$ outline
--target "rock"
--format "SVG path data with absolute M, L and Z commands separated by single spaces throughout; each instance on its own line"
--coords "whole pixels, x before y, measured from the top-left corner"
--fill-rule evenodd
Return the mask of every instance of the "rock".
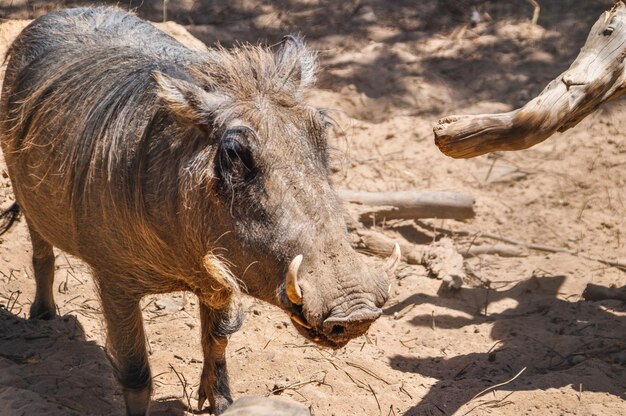
M 234 402 L 223 415 L 224 416 L 310 416 L 311 414 L 308 408 L 301 404 L 291 401 L 287 401 L 283 399 L 264 397 L 242 397 Z

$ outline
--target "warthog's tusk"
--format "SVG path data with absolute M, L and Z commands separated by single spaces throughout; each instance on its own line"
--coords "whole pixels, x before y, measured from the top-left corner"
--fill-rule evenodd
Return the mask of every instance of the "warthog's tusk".
M 292 320 L 301 326 L 307 329 L 311 329 L 313 327 L 305 321 L 300 317 L 298 315 L 292 314 L 290 317 Z
M 302 293 L 297 281 L 297 277 L 299 268 L 303 258 L 303 255 L 297 255 L 291 262 L 288 268 L 285 280 L 285 291 L 290 301 L 294 304 L 298 305 L 302 305 Z
M 399 244 L 395 242 L 394 248 L 392 253 L 387 260 L 385 267 L 385 272 L 389 278 L 394 277 L 396 269 L 401 259 L 401 252 Z

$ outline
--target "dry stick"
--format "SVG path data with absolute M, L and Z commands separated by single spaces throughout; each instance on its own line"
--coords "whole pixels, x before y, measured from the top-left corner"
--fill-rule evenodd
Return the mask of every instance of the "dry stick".
M 477 394 L 468 401 L 468 403 L 488 392 L 497 388 L 508 384 L 512 382 L 520 376 L 527 368 L 528 367 L 525 367 L 519 371 L 514 377 L 507 381 L 494 385 L 483 390 Z
M 563 253 L 598 262 L 626 271 L 626 259 L 608 260 L 598 257 L 592 256 L 572 250 L 536 244 L 528 243 L 488 233 L 480 233 L 480 236 L 487 238 L 505 242 L 509 244 L 528 248 L 533 250 L 554 253 Z
M 388 385 L 391 385 L 391 383 L 375 373 L 371 370 L 361 365 L 352 362 L 346 361 L 346 364 L 353 367 L 357 368 L 361 370 L 367 374 L 383 382 Z
M 379 414 L 382 414 L 382 410 L 378 399 L 376 394 L 370 384 L 367 384 L 367 385 L 372 393 L 375 399 L 379 410 Z
M 367 390 L 365 386 L 367 386 L 368 385 L 364 382 L 358 379 L 356 379 L 346 370 L 343 367 L 339 366 L 322 354 L 322 353 L 319 349 L 315 349 L 321 356 L 324 359 L 332 365 L 336 370 L 340 370 L 344 372 L 353 383 L 358 387 L 362 389 Z
M 393 314 L 393 318 L 394 320 L 398 320 L 405 316 L 405 315 L 413 309 L 416 305 L 417 304 L 413 303 L 408 305 L 398 312 L 396 312 Z
M 519 246 L 515 246 L 506 244 L 496 244 L 494 245 L 471 245 L 468 249 L 461 252 L 462 256 L 466 258 L 476 257 L 482 255 L 497 255 L 501 257 L 524 257 L 528 256 L 528 254 L 520 250 Z
M 385 258 L 389 256 L 394 245 L 395 241 L 391 238 L 374 230 L 361 227 L 358 222 L 350 218 L 347 218 L 348 229 L 355 234 L 359 238 L 359 242 L 368 253 Z M 491 245 L 471 246 L 469 249 L 461 251 L 461 255 L 466 258 L 487 254 L 488 255 L 498 255 L 502 257 L 525 257 L 527 254 L 517 249 L 514 245 L 497 244 Z M 424 262 L 424 256 L 428 251 L 428 247 L 420 246 L 404 241 L 399 241 L 403 260 L 410 264 L 418 264 L 422 265 Z M 478 238 L 482 234 L 478 234 L 474 239 Z M 515 246 L 526 246 L 518 244 Z
M 163 0 L 162 5 L 162 17 L 164 24 L 167 20 L 167 11 L 169 0 Z
M 18 300 L 21 293 L 21 292 L 22 291 L 18 290 L 14 292 L 11 292 L 9 299 L 7 302 L 7 310 L 12 313 L 13 310 Z M 15 314 L 18 316 L 19 312 Z M 16 295 L 14 299 L 13 295 Z M 13 301 L 12 305 L 11 301 Z M 21 313 L 21 308 L 20 311 Z
M 620 343 L 615 345 L 611 345 L 606 348 L 571 353 L 561 359 L 558 363 L 545 368 L 538 368 L 541 370 L 550 370 L 550 371 L 561 368 L 561 370 L 564 363 L 568 363 L 565 365 L 569 365 L 569 360 L 575 356 L 584 356 L 586 357 L 582 360 L 585 361 L 598 356 L 606 356 L 615 353 L 622 352 L 624 349 L 624 343 Z
M 505 400 L 513 394 L 516 392 L 512 391 L 501 399 L 497 400 L 492 400 L 481 403 L 475 406 L 465 413 L 464 412 L 463 416 L 467 416 L 475 410 L 480 407 L 486 406 L 491 408 L 496 407 L 502 407 L 509 404 L 510 404 L 514 403 L 510 401 L 504 402 L 504 400 Z
M 454 192 L 426 191 L 371 192 L 346 190 L 337 190 L 338 196 L 346 202 L 374 207 L 363 211 L 360 215 L 361 221 L 370 222 L 372 217 L 388 219 L 396 219 L 436 218 L 457 219 L 470 219 L 475 217 L 474 205 L 475 201 L 471 194 Z
M 311 379 L 311 380 L 300 382 L 293 383 L 289 385 L 283 387 L 279 387 L 270 391 L 270 392 L 267 396 L 273 394 L 275 395 L 285 390 L 290 389 L 295 391 L 296 389 L 305 385 L 313 383 L 317 383 L 322 384 L 322 381 L 321 381 L 317 379 Z
M 192 412 L 193 406 L 192 408 L 190 398 L 189 396 L 186 388 L 187 386 L 187 382 L 183 374 L 182 378 L 181 376 L 171 364 L 169 364 L 169 366 L 174 373 L 175 373 L 179 380 L 183 388 L 184 397 L 186 398 L 188 406 L 188 411 Z
M 404 388 L 404 383 L 400 386 L 399 390 L 404 393 L 408 396 L 409 396 L 410 399 L 413 400 L 413 398 L 411 394 Z
M 537 24 L 538 18 L 539 18 L 540 10 L 541 9 L 539 3 L 535 0 L 528 0 L 528 1 L 533 7 L 533 16 L 531 22 L 533 25 Z
M 474 115 L 458 115 L 446 117 L 440 120 L 434 128 L 435 143 L 444 154 L 456 158 L 469 158 L 496 151 L 526 149 L 543 141 L 558 131 L 562 132 L 576 125 L 604 103 L 620 97 L 626 93 L 626 89 L 623 59 L 626 52 L 626 4 L 620 0 L 596 22 L 590 32 L 586 42 L 578 56 L 569 69 L 549 83 L 540 95 L 521 108 L 507 113 Z

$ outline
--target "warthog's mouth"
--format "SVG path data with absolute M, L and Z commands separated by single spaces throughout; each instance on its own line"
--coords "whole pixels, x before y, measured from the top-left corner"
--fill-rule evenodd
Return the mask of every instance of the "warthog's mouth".
M 319 345 L 334 349 L 338 349 L 343 347 L 350 341 L 349 339 L 335 340 L 330 339 L 317 330 L 306 321 L 301 311 L 290 311 L 290 317 L 293 325 L 301 335 Z
M 343 347 L 352 339 L 365 333 L 372 322 L 383 313 L 378 306 L 368 307 L 358 311 L 351 311 L 349 316 L 336 316 L 325 319 L 323 324 L 330 327 L 328 331 L 322 331 L 317 327 L 309 323 L 303 312 L 304 301 L 302 288 L 298 282 L 298 272 L 303 259 L 303 255 L 296 255 L 288 266 L 283 285 L 277 294 L 278 305 L 288 313 L 294 326 L 302 336 L 320 345 L 335 349 Z M 396 243 L 384 269 L 388 279 L 392 277 L 401 258 L 400 246 Z M 390 283 L 384 301 L 389 296 Z

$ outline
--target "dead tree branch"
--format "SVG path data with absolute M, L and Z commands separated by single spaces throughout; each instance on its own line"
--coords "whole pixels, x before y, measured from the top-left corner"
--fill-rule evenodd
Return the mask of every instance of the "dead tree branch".
M 496 151 L 509 151 L 526 149 L 545 140 L 557 131 L 562 132 L 575 126 L 604 103 L 620 97 L 626 93 L 626 75 L 624 69 L 624 58 L 626 54 L 626 5 L 624 1 L 619 1 L 608 11 L 604 13 L 594 25 L 580 53 L 569 69 L 548 84 L 541 94 L 521 108 L 507 113 L 475 115 L 460 115 L 445 117 L 434 127 L 435 143 L 444 154 L 456 158 L 469 158 Z

